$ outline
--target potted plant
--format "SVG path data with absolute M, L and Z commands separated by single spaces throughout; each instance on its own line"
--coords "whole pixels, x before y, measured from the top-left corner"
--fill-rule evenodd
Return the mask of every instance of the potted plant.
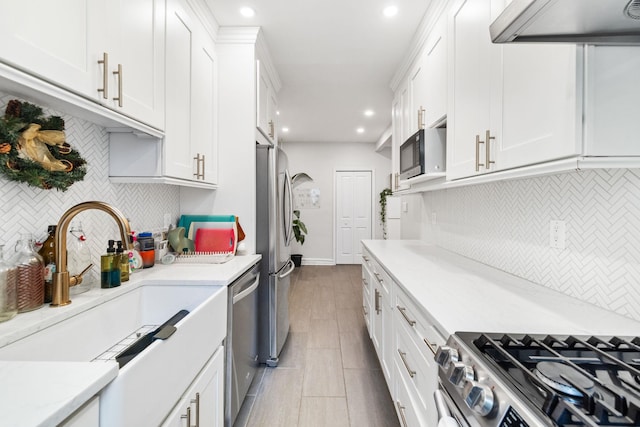
M 293 224 L 292 229 L 293 227 L 294 236 L 297 242 L 301 245 L 303 245 L 305 240 L 305 235 L 307 234 L 307 230 L 306 226 L 300 219 L 300 210 L 294 210 L 293 213 L 295 218 L 292 223 Z M 296 267 L 300 267 L 302 263 L 302 254 L 292 254 L 291 257 Z
M 380 194 L 380 201 L 379 199 L 380 207 L 380 211 L 381 221 L 383 232 L 383 239 L 387 240 L 387 226 L 386 217 L 387 197 L 393 194 L 389 188 L 385 188 Z

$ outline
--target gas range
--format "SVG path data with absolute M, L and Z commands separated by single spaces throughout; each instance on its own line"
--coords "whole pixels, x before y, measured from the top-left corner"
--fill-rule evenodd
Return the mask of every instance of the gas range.
M 438 364 L 440 384 L 461 412 L 463 425 L 487 427 L 565 427 L 588 426 L 640 426 L 640 337 L 555 336 L 512 334 L 491 334 L 459 332 L 449 337 L 446 345 L 439 348 L 435 357 Z

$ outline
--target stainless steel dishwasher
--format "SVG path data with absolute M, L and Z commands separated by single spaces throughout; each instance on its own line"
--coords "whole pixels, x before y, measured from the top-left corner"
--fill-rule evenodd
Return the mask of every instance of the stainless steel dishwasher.
M 257 336 L 257 315 L 258 303 L 257 290 L 259 283 L 259 263 L 257 263 L 229 286 L 228 291 L 227 333 L 225 351 L 225 426 L 232 427 L 249 388 L 255 375 L 258 365 Z

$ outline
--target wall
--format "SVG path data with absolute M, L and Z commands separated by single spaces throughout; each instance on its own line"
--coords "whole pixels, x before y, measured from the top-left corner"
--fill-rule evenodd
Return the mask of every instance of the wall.
M 403 226 L 421 227 L 424 240 L 505 271 L 640 321 L 640 170 L 624 170 L 589 170 L 543 177 L 493 183 L 426 193 L 422 194 L 422 221 L 418 224 L 403 221 Z M 550 220 L 566 221 L 566 250 L 550 248 Z M 431 214 L 436 212 L 436 222 L 432 225 Z
M 6 244 L 5 252 L 12 252 L 20 232 L 33 233 L 35 237 L 45 237 L 48 224 L 57 224 L 61 215 L 71 206 L 84 201 L 97 200 L 106 202 L 120 209 L 129 220 L 134 231 L 155 230 L 163 227 L 165 213 L 170 214 L 172 221 L 176 222 L 180 212 L 179 199 L 179 187 L 163 185 L 111 184 L 108 178 L 108 135 L 105 129 L 92 123 L 72 117 L 60 112 L 45 110 L 45 115 L 60 115 L 65 121 L 67 142 L 83 156 L 87 162 L 87 173 L 83 181 L 75 183 L 65 192 L 53 190 L 44 190 L 17 183 L 0 176 L 0 244 Z M 107 214 L 97 211 L 88 211 L 79 214 L 76 218 L 81 221 L 90 246 L 94 263 L 94 278 L 99 277 L 99 257 L 105 250 L 109 239 L 119 240 L 119 233 L 114 221 Z M 0 92 L 0 115 L 4 115 L 4 111 L 8 101 L 16 97 Z
M 291 251 L 304 254 L 303 263 L 308 264 L 331 264 L 335 263 L 334 254 L 334 174 L 335 170 L 364 169 L 372 169 L 374 181 L 373 199 L 375 208 L 374 213 L 374 238 L 382 238 L 382 231 L 379 218 L 379 193 L 389 185 L 390 161 L 389 152 L 378 153 L 373 150 L 373 145 L 369 143 L 305 143 L 287 142 L 281 144 L 289 159 L 290 174 L 305 172 L 313 178 L 314 182 L 304 185 L 310 188 L 318 188 L 320 192 L 320 209 L 306 209 L 301 211 L 301 219 L 309 230 L 303 248 L 295 242 Z

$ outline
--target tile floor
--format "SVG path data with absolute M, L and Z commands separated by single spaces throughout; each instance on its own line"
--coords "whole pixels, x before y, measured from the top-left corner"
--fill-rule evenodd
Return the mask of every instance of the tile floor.
M 290 297 L 290 335 L 282 351 L 278 368 L 261 367 L 233 427 L 364 427 L 399 426 L 388 389 L 366 329 L 362 313 L 361 265 L 339 265 L 335 266 L 301 266 L 292 275 Z

